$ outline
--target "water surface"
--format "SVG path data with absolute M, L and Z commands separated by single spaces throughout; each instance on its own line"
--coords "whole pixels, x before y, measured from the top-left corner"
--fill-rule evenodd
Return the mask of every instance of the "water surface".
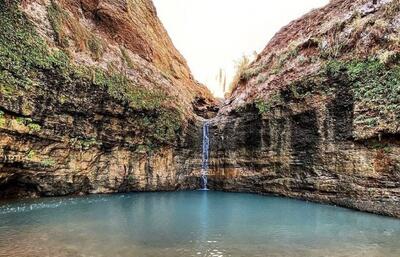
M 191 256 L 385 256 L 400 256 L 400 220 L 363 213 L 336 207 L 274 197 L 206 191 L 192 192 L 160 193 L 140 193 L 104 196 L 94 196 L 74 198 L 53 198 L 21 201 L 10 203 L 0 203 L 0 256 L 91 256 L 118 257 L 135 256 L 168 257 Z

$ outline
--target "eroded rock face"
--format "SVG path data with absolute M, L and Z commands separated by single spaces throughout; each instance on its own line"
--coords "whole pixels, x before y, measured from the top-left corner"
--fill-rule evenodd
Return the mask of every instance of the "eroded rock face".
M 199 168 L 201 126 L 202 118 L 215 116 L 217 110 L 215 101 L 207 89 L 194 80 L 183 58 L 174 47 L 158 18 L 152 2 L 147 0 L 107 1 L 85 1 L 66 0 L 62 1 L 8 1 L 0 3 L 1 20 L 0 45 L 0 197 L 51 196 L 76 194 L 166 190 L 173 190 L 197 187 L 196 178 L 190 173 Z
M 290 24 L 275 36 L 265 49 L 242 75 L 242 79 L 213 122 L 211 142 L 210 188 L 221 190 L 251 192 L 280 195 L 320 202 L 335 204 L 360 210 L 400 217 L 400 134 L 398 101 L 400 96 L 399 85 L 399 44 L 392 40 L 399 32 L 400 3 L 396 1 L 381 1 L 376 5 L 372 5 L 372 1 L 355 1 L 333 0 L 327 7 L 317 10 Z
M 273 194 L 344 206 L 361 210 L 399 217 L 400 181 L 399 157 L 400 151 L 398 136 L 386 136 L 379 140 L 354 141 L 348 138 L 348 127 L 346 123 L 335 125 L 337 118 L 336 114 L 342 106 L 324 106 L 324 107 L 300 109 L 288 109 L 275 110 L 274 114 L 267 118 L 262 118 L 256 109 L 249 109 L 239 114 L 225 117 L 214 124 L 211 128 L 211 153 L 209 185 L 211 189 L 244 192 L 252 192 L 264 194 Z
M 34 94 L 33 101 L 39 101 L 29 117 L 15 116 L 11 111 L 4 114 L 5 124 L 1 132 L 0 144 L 2 148 L 1 155 L 1 191 L 3 196 L 12 196 L 16 194 L 45 196 L 84 193 L 104 193 L 138 191 L 171 190 L 195 187 L 196 184 L 187 184 L 186 180 L 191 168 L 197 167 L 198 163 L 191 163 L 188 156 L 196 156 L 200 152 L 195 145 L 189 144 L 183 136 L 187 133 L 200 137 L 199 125 L 186 125 L 173 136 L 171 143 L 162 143 L 153 139 L 150 143 L 145 141 L 155 136 L 151 130 L 170 128 L 157 126 L 161 114 L 157 112 L 137 112 L 111 99 L 107 93 L 89 87 L 84 95 L 80 87 L 62 95 L 68 99 L 61 105 L 57 96 L 63 90 Z M 20 103 L 15 103 L 15 107 L 18 111 L 28 98 L 24 98 Z M 150 127 L 144 128 L 141 120 L 145 115 Z M 37 132 L 29 126 L 33 124 L 41 124 Z M 161 137 L 165 138 L 166 134 L 160 133 Z M 41 105 L 44 101 L 46 106 Z M 28 119 L 33 119 L 33 123 Z

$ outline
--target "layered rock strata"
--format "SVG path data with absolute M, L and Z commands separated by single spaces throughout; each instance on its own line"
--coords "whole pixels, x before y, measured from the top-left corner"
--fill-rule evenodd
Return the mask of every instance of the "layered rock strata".
M 241 73 L 241 79 L 213 122 L 211 143 L 210 185 L 212 189 L 273 194 L 333 204 L 376 213 L 400 217 L 400 78 L 399 53 L 400 1 L 378 1 L 377 5 L 369 1 L 335 0 L 324 8 L 315 10 L 285 27 L 272 39 L 265 49 L 249 67 Z
M 201 155 L 197 145 L 188 144 L 186 134 L 200 135 L 201 120 L 214 116 L 217 110 L 215 101 L 207 89 L 194 80 L 184 59 L 175 48 L 158 18 L 152 2 L 148 0 L 133 0 L 105 1 L 85 0 L 39 1 L 1 1 L 0 6 L 1 19 L 0 44 L 0 197 L 41 196 L 138 191 L 171 190 L 194 187 L 194 183 L 187 183 L 188 168 L 198 164 L 187 156 Z

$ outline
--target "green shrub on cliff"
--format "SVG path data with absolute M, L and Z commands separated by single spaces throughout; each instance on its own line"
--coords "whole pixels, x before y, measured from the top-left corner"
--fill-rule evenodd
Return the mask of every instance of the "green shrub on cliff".
M 271 111 L 273 107 L 276 107 L 282 104 L 283 102 L 283 100 L 281 94 L 281 90 L 274 92 L 270 95 L 268 99 L 266 100 L 258 99 L 260 100 L 255 101 L 255 105 L 259 112 L 260 115 L 265 114 Z
M 77 141 L 78 145 L 81 149 L 86 150 L 90 149 L 91 147 L 101 145 L 101 142 L 99 142 L 94 138 L 90 138 L 86 139 L 80 139 Z
M 63 24 L 68 18 L 68 13 L 63 10 L 56 2 L 53 1 L 52 0 L 47 9 L 48 17 L 51 26 L 54 32 L 54 39 L 57 44 L 62 47 L 68 47 L 69 45 L 68 38 L 67 38 L 63 29 Z
M 341 61 L 330 62 L 327 67 L 328 76 L 335 77 L 343 80 L 344 79 L 339 77 L 344 75 L 346 79 L 350 84 L 354 94 L 355 100 L 367 103 L 368 102 L 377 105 L 381 105 L 385 104 L 384 108 L 387 109 L 399 103 L 400 99 L 400 65 L 387 66 L 375 59 L 368 59 L 370 60 L 361 61 L 339 62 Z
M 5 121 L 4 112 L 2 111 L 0 111 L 0 127 L 4 126 L 5 125 Z
M 257 100 L 255 103 L 256 108 L 257 108 L 259 113 L 262 114 L 263 114 L 270 111 L 271 106 L 267 104 L 264 100 Z
M 129 174 L 127 178 L 128 182 L 128 183 L 132 183 L 135 182 L 135 178 L 134 175 L 130 174 L 130 176 Z
M 39 132 L 41 130 L 41 126 L 38 124 L 33 122 L 33 120 L 29 118 L 18 117 L 15 119 L 18 124 L 28 127 L 29 131 L 32 132 Z
M 29 150 L 29 151 L 26 156 L 28 159 L 29 160 L 31 160 L 35 158 L 36 154 L 35 150 Z
M 386 65 L 377 59 L 368 59 L 364 60 L 342 61 L 333 61 L 328 64 L 326 70 L 327 76 L 336 80 L 345 85 L 349 85 L 352 91 L 357 108 L 354 123 L 358 125 L 372 128 L 382 126 L 387 127 L 391 124 L 397 124 L 400 119 L 400 66 L 396 62 L 390 65 Z
M 41 165 L 45 167 L 52 167 L 56 164 L 55 160 L 54 160 L 51 158 L 47 158 L 41 161 Z
M 114 72 L 108 72 L 101 69 L 96 69 L 94 73 L 93 84 L 104 87 L 108 90 L 109 94 L 115 98 L 120 100 L 129 102 L 130 106 L 135 109 L 140 110 L 148 110 L 160 108 L 164 102 L 168 99 L 166 95 L 159 90 L 142 89 L 126 76 L 123 74 L 116 71 Z
M 31 123 L 27 125 L 30 131 L 33 132 L 37 132 L 41 131 L 41 126 L 39 124 L 33 123 Z
M 324 71 L 313 77 L 306 78 L 303 80 L 294 82 L 286 88 L 283 88 L 274 93 L 266 100 L 259 100 L 255 101 L 255 105 L 260 114 L 268 113 L 275 107 L 280 105 L 283 102 L 288 103 L 294 101 L 302 101 L 306 98 L 317 94 L 331 97 L 335 95 L 336 86 L 349 88 L 355 104 L 354 125 L 372 129 L 387 128 L 395 131 L 400 121 L 400 66 L 395 58 L 391 63 L 381 62 L 377 57 L 372 59 L 345 61 L 336 60 L 328 62 Z
M 155 121 L 157 125 L 154 130 L 152 134 L 153 134 L 153 138 L 157 140 L 158 141 L 165 143 L 172 142 L 175 138 L 177 133 L 180 128 L 181 122 L 181 120 L 179 112 L 171 110 L 163 110 L 159 111 L 158 115 Z
M 75 69 L 70 65 L 68 56 L 63 51 L 56 51 L 50 52 L 44 40 L 38 36 L 33 26 L 24 15 L 18 10 L 17 3 L 14 2 L 8 5 L 3 2 L 0 5 L 0 14 L 2 18 L 0 20 L 0 51 L 0 91 L 6 95 L 10 96 L 14 96 L 41 84 L 42 74 L 46 72 L 53 72 L 63 76 L 64 79 L 70 78 L 71 72 Z
M 44 68 L 49 68 L 50 64 L 47 57 L 48 53 L 44 43 L 35 33 L 31 25 L 23 15 L 18 10 L 15 3 L 8 5 L 3 1 L 0 5 L 0 25 L 1 29 L 0 34 L 0 88 L 1 92 L 7 95 L 18 93 L 17 89 L 22 88 L 26 89 L 34 85 L 34 79 L 38 76 L 37 69 Z

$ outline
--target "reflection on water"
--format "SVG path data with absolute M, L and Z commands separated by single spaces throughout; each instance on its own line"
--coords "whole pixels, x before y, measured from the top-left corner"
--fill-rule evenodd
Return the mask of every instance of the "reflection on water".
M 340 208 L 280 198 L 253 195 L 200 191 L 194 192 L 162 193 L 143 193 L 107 196 L 95 196 L 76 198 L 57 198 L 22 201 L 11 203 L 0 203 L 0 256 L 141 256 L 275 256 L 400 256 L 400 220 L 362 213 Z

